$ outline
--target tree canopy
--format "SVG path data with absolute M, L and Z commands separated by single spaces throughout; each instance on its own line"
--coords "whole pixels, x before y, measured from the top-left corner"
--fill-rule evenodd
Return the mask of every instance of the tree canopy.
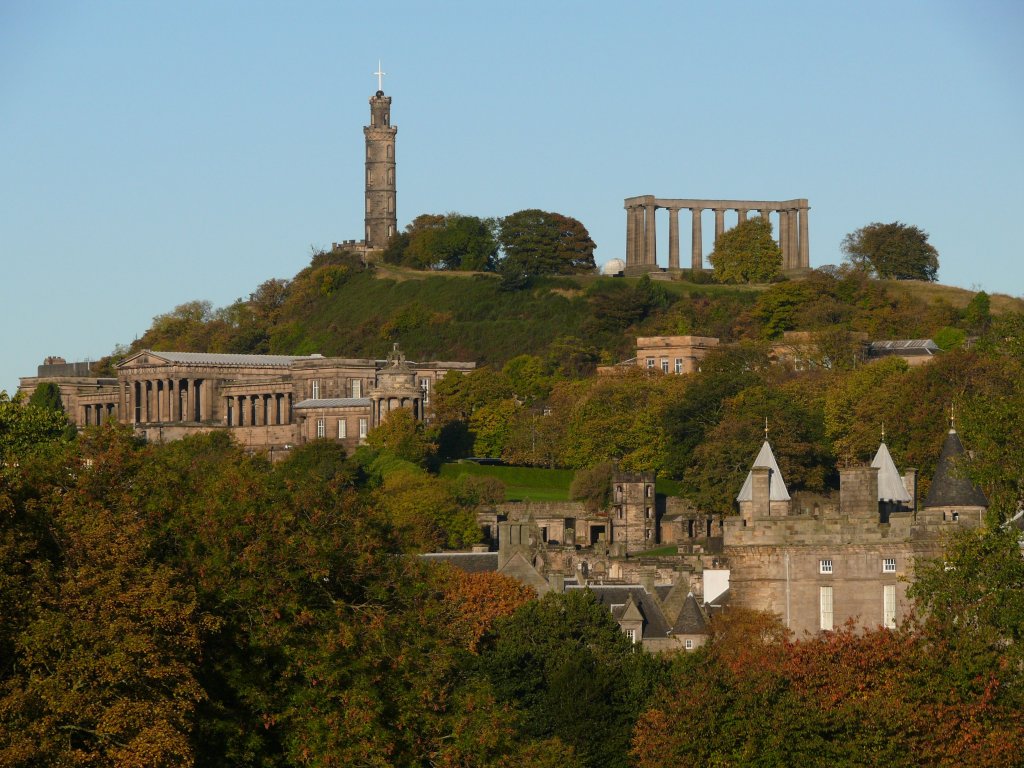
M 780 272 L 782 263 L 781 250 L 772 237 L 771 223 L 762 217 L 754 217 L 723 233 L 717 238 L 715 248 L 709 259 L 714 268 L 715 277 L 720 283 L 767 283 Z
M 443 214 L 423 214 L 417 217 L 406 227 L 405 232 L 395 236 L 384 253 L 384 261 L 420 269 L 435 269 L 473 271 L 490 271 L 494 269 L 497 250 L 497 244 L 494 233 L 495 225 L 494 220 L 454 213 Z
M 930 281 L 937 280 L 939 265 L 938 252 L 928 241 L 928 234 L 918 227 L 897 221 L 889 223 L 872 223 L 846 235 L 840 246 L 849 262 L 881 278 L 902 280 L 911 279 Z
M 503 254 L 501 269 L 503 273 L 512 277 L 569 274 L 592 271 L 596 268 L 593 256 L 595 245 L 584 225 L 576 219 L 560 214 L 534 209 L 525 209 L 500 219 L 498 227 L 498 238 Z

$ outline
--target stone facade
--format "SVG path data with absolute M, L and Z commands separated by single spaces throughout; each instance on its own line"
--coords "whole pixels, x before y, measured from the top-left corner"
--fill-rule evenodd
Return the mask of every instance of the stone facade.
M 333 439 L 352 451 L 393 409 L 408 408 L 418 420 L 428 419 L 430 399 L 435 383 L 449 371 L 472 371 L 474 362 L 408 362 L 396 345 L 387 359 L 329 358 L 318 355 L 296 356 L 139 351 L 119 363 L 117 379 L 77 375 L 88 371 L 40 366 L 39 375 L 22 379 L 19 390 L 29 396 L 42 381 L 52 381 L 60 386 L 67 414 L 78 427 L 86 427 L 113 418 L 132 425 L 147 440 L 166 442 L 189 434 L 228 429 L 244 447 L 282 457 L 291 447 L 319 438 Z
M 370 125 L 364 127 L 366 149 L 365 244 L 367 249 L 384 249 L 393 235 L 397 233 L 395 140 L 398 128 L 390 123 L 391 97 L 385 96 L 383 90 L 379 89 L 369 100 L 371 116 Z
M 686 336 L 637 337 L 636 364 L 645 370 L 676 374 L 696 373 L 701 362 L 710 350 L 719 346 L 719 339 L 712 337 Z

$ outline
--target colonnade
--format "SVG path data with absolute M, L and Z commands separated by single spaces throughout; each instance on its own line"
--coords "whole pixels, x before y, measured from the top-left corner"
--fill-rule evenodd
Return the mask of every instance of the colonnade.
M 134 379 L 124 382 L 123 399 L 131 423 L 164 423 L 205 421 L 211 418 L 212 398 L 207 395 L 212 382 L 196 378 L 161 378 L 157 379 Z
M 82 412 L 79 422 L 82 426 L 88 426 L 99 425 L 111 419 L 117 420 L 117 404 L 113 402 L 96 403 L 84 404 L 81 406 Z
M 374 419 L 374 427 L 384 422 L 391 411 L 401 408 L 410 408 L 415 420 L 421 420 L 423 416 L 422 403 L 421 397 L 399 396 L 386 396 L 373 397 Z
M 691 270 L 703 270 L 703 249 L 702 214 L 704 210 L 714 210 L 715 224 L 715 244 L 725 230 L 725 211 L 736 210 L 738 223 L 743 223 L 754 212 L 767 220 L 772 213 L 777 214 L 778 224 L 776 233 L 783 260 L 782 269 L 809 268 L 808 215 L 809 207 L 807 199 L 781 201 L 662 199 L 651 196 L 626 198 L 624 202 L 627 218 L 626 249 L 626 270 L 635 273 L 648 272 L 657 270 L 656 211 L 663 208 L 669 210 L 669 270 L 680 270 L 679 229 L 679 214 L 681 210 L 689 210 L 691 214 Z
M 293 397 L 291 393 L 252 393 L 225 396 L 224 416 L 226 426 L 277 426 L 292 423 Z

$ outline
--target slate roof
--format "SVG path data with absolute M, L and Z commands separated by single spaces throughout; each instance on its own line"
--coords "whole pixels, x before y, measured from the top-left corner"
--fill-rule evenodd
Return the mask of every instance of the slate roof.
M 704 635 L 708 633 L 706 620 L 704 614 L 692 593 L 689 593 L 678 617 L 671 630 L 672 634 L 681 635 Z
M 886 444 L 882 441 L 870 466 L 878 469 L 878 501 L 884 501 L 910 503 L 912 499 L 891 457 Z
M 148 354 L 171 363 L 249 367 L 278 367 L 287 366 L 296 360 L 307 359 L 312 356 L 300 356 L 245 354 L 182 352 L 167 352 L 151 350 L 144 350 L 121 362 L 120 366 L 129 362 L 139 355 Z
M 336 407 L 367 406 L 371 404 L 370 398 L 325 398 L 323 399 L 306 399 L 294 405 L 293 409 L 327 408 Z
M 639 610 L 645 620 L 642 631 L 643 637 L 667 637 L 670 627 L 655 597 L 640 585 L 591 585 L 584 587 L 566 585 L 566 591 L 572 589 L 589 588 L 599 604 L 611 608 L 613 617 L 618 621 L 622 616 L 630 599 Z
M 923 507 L 951 507 L 955 506 L 968 507 L 988 507 L 988 501 L 982 491 L 967 478 L 958 474 L 960 461 L 966 452 L 955 429 L 950 429 L 946 437 L 928 493 Z
M 872 341 L 869 346 L 869 355 L 874 356 L 898 355 L 905 356 L 931 356 L 941 351 L 932 339 L 908 339 L 906 340 L 894 340 Z
M 763 444 L 752 466 L 755 468 L 760 467 L 768 467 L 772 469 L 770 484 L 770 501 L 786 501 L 791 499 L 775 458 L 767 439 Z M 749 472 L 736 500 L 740 502 L 752 500 L 752 472 Z
M 473 552 L 443 552 L 422 554 L 421 557 L 432 562 L 443 562 L 448 563 L 459 569 L 469 573 L 494 572 L 498 571 L 498 552 L 477 553 Z

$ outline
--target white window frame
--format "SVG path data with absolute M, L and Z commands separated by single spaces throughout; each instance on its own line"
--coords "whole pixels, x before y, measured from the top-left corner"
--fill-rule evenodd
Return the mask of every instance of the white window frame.
M 359 417 L 359 437 L 361 440 L 366 438 L 368 433 L 368 420 L 364 417 Z
M 832 631 L 834 627 L 834 601 L 833 588 L 830 586 L 821 586 L 819 589 L 819 621 L 820 629 L 824 631 Z
M 892 558 L 887 557 L 882 559 L 882 573 L 897 573 L 897 567 L 896 558 L 892 557 Z
M 338 439 L 347 439 L 347 420 L 344 418 L 339 418 L 338 423 Z
M 646 357 L 646 368 L 649 370 L 655 370 L 655 357 Z
M 660 361 L 661 363 L 661 368 L 663 373 L 668 374 L 669 372 L 669 359 L 666 357 L 662 357 Z
M 819 562 L 819 573 L 831 575 L 833 572 L 833 563 L 832 559 L 820 559 Z
M 312 400 L 320 399 L 320 392 L 321 388 L 319 379 L 313 379 L 311 383 Z
M 683 373 L 683 358 L 675 358 L 674 365 L 674 370 L 677 375 Z
M 353 379 L 351 383 L 352 398 L 362 398 L 362 381 L 359 379 Z
M 896 585 L 883 585 L 883 626 L 888 629 L 896 629 Z
M 316 423 L 316 438 L 324 438 L 326 434 L 325 423 L 325 418 L 317 418 Z
M 637 641 L 636 634 L 636 630 L 632 628 L 624 629 L 625 634 L 631 643 L 635 644 Z
M 694 642 L 693 640 L 688 638 L 684 641 L 684 645 L 686 650 L 692 650 L 694 647 Z

